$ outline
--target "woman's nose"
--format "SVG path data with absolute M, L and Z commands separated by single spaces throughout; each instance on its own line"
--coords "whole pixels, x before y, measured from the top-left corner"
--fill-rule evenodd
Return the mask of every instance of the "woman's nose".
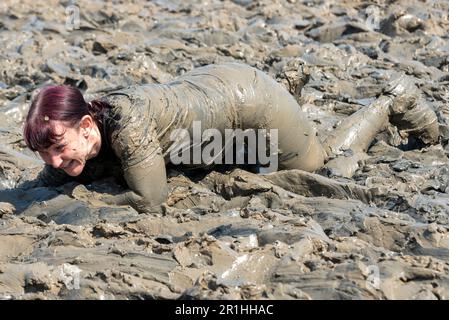
M 63 162 L 62 158 L 58 155 L 49 155 L 46 160 L 45 158 L 44 160 L 47 164 L 51 165 L 55 168 L 58 169 L 61 165 Z

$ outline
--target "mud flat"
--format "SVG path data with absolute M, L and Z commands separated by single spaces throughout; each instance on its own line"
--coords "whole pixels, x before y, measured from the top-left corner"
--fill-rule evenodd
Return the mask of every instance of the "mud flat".
M 36 2 L 3 0 L 0 5 L 0 118 L 0 299 L 344 299 L 449 299 L 449 293 L 449 58 L 449 3 L 433 1 L 398 1 L 388 4 L 384 2 L 334 1 L 209 1 L 200 5 L 186 1 L 138 1 L 114 4 L 104 1 L 76 1 L 80 16 L 79 25 L 65 13 L 71 1 L 50 1 L 44 6 Z M 414 81 L 417 95 L 437 113 L 439 130 L 438 144 L 430 145 L 415 131 L 389 125 L 376 137 L 364 156 L 356 157 L 349 149 L 342 156 L 355 165 L 355 174 L 350 178 L 331 168 L 313 173 L 295 170 L 259 175 L 237 168 L 187 172 L 174 167 L 169 169 L 170 198 L 153 214 L 139 214 L 131 208 L 109 206 L 98 200 L 98 193 L 119 191 L 123 188 L 110 178 L 87 185 L 70 183 L 58 188 L 41 187 L 31 182 L 43 165 L 36 155 L 26 150 L 21 134 L 21 128 L 33 91 L 49 83 L 68 84 L 79 87 L 89 100 L 130 84 L 163 83 L 199 66 L 229 61 L 243 62 L 267 72 L 291 92 L 318 130 L 322 142 L 340 121 L 374 101 L 383 91 L 393 73 L 402 72 Z

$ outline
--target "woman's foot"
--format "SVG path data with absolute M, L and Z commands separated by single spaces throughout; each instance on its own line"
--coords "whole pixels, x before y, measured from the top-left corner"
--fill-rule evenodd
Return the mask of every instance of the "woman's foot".
M 402 137 L 412 136 L 420 139 L 427 144 L 433 144 L 438 142 L 439 134 L 439 126 L 437 116 L 429 104 L 425 100 L 420 93 L 419 89 L 415 85 L 411 78 L 403 74 L 396 73 L 391 79 L 384 92 L 385 95 L 392 97 L 393 102 L 390 108 L 390 121 L 393 125 L 397 126 L 400 131 Z

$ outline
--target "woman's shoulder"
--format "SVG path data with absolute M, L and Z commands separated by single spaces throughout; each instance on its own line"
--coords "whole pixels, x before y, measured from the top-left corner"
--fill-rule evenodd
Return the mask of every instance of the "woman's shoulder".
M 136 86 L 137 87 L 130 87 L 109 93 L 101 98 L 100 100 L 105 102 L 111 107 L 105 118 L 105 123 L 109 131 L 121 131 L 126 127 L 132 126 L 132 124 L 137 122 L 142 121 L 148 107 L 148 103 L 142 94 L 140 88 Z
M 100 100 L 108 103 L 114 111 L 127 113 L 137 109 L 140 107 L 145 107 L 147 104 L 147 100 L 142 90 L 139 86 L 131 86 L 126 88 L 119 90 L 111 92 L 101 98 Z
M 115 152 L 121 159 L 126 158 L 133 153 L 135 148 L 148 138 L 147 135 L 150 135 L 151 130 L 149 127 L 151 120 L 149 114 L 149 104 L 148 99 L 140 86 L 136 86 L 109 93 L 102 98 L 102 101 L 106 102 L 112 107 L 104 118 L 105 128 L 110 139 L 110 145 Z
M 127 110 L 131 108 L 132 103 L 130 95 L 124 90 L 120 91 L 117 91 L 109 93 L 106 95 L 100 98 L 99 100 L 105 102 L 109 105 L 111 106 L 111 110 L 115 112 L 122 112 Z

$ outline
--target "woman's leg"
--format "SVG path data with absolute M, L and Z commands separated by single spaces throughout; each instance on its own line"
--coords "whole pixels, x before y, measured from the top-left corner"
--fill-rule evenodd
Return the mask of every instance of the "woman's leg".
M 436 114 L 420 95 L 418 90 L 411 79 L 402 74 L 395 74 L 391 79 L 385 90 L 385 95 L 381 96 L 369 106 L 361 109 L 343 121 L 324 141 L 324 148 L 328 156 L 334 158 L 326 163 L 325 167 L 340 176 L 351 177 L 358 167 L 358 161 L 367 158 L 366 151 L 376 134 L 385 127 L 389 121 L 401 130 L 403 135 L 411 135 L 419 138 L 426 143 L 437 143 L 439 136 L 439 127 Z M 351 149 L 350 155 L 339 156 L 343 151 Z
M 336 156 L 347 150 L 351 149 L 354 153 L 365 152 L 378 132 L 385 127 L 388 122 L 389 112 L 393 99 L 387 96 L 382 96 L 368 106 L 361 109 L 342 121 L 337 128 L 328 135 L 323 144 L 326 152 L 328 156 Z
M 266 129 L 268 134 L 271 130 L 277 130 L 278 161 L 280 169 L 300 169 L 308 171 L 313 171 L 322 167 L 326 159 L 326 154 L 316 135 L 316 130 L 291 94 L 280 84 L 268 75 L 259 70 L 244 64 L 230 63 L 221 65 L 212 65 L 194 70 L 177 80 L 182 81 L 187 81 L 207 97 L 204 104 L 199 103 L 194 110 L 194 114 L 201 114 L 201 120 L 207 119 L 205 126 L 225 128 L 234 126 L 241 129 Z M 274 154 L 277 150 L 269 150 Z M 225 106 L 220 110 L 219 106 Z M 273 144 L 273 139 L 269 142 Z M 270 166 L 274 170 L 278 169 Z
M 326 164 L 326 167 L 331 168 L 345 176 L 350 176 L 357 167 L 357 163 L 363 156 L 377 133 L 383 129 L 387 125 L 390 112 L 390 108 L 393 100 L 390 97 L 382 96 L 370 105 L 361 109 L 344 120 L 340 124 L 325 140 L 322 145 L 319 141 L 312 126 L 306 118 L 304 114 L 297 112 L 299 106 L 295 107 L 292 103 L 283 105 L 289 105 L 288 110 L 278 113 L 272 122 L 271 127 L 278 127 L 278 123 L 284 123 L 287 130 L 284 129 L 279 131 L 279 144 L 283 153 L 280 157 L 280 164 L 285 169 L 300 169 L 308 171 L 314 171 L 323 167 L 329 158 L 334 158 L 341 154 L 345 151 L 351 149 L 353 156 L 348 158 L 346 155 L 344 160 L 338 159 L 332 160 Z M 303 139 L 309 145 L 303 146 L 299 146 L 297 137 L 304 138 L 305 135 L 309 135 L 309 139 Z M 279 98 L 278 101 L 285 103 L 288 99 Z M 297 155 L 288 159 L 285 156 L 291 154 Z
M 183 77 L 194 76 L 188 80 L 206 92 L 217 93 L 207 95 L 212 99 L 226 97 L 226 105 L 236 116 L 235 121 L 241 129 L 273 129 L 278 130 L 278 139 L 279 169 L 300 169 L 308 171 L 314 171 L 323 167 L 328 158 L 337 156 L 350 148 L 356 156 L 352 158 L 355 163 L 361 158 L 378 132 L 384 128 L 393 112 L 392 105 L 407 104 L 409 99 L 403 99 L 413 90 L 404 79 L 396 77 L 391 82 L 386 95 L 382 96 L 368 107 L 363 108 L 343 121 L 336 130 L 329 135 L 322 145 L 317 137 L 315 129 L 296 101 L 286 89 L 267 74 L 246 65 L 232 63 L 223 65 L 213 65 L 198 69 Z M 215 112 L 214 125 L 226 123 L 228 118 L 227 112 Z M 410 114 L 410 110 L 404 110 L 405 114 L 401 119 L 409 119 L 405 116 Z M 209 112 L 210 107 L 206 104 L 205 113 Z M 431 119 L 434 112 L 428 112 Z
M 279 159 L 281 166 L 286 169 L 300 169 L 308 171 L 313 171 L 323 167 L 326 161 L 325 167 L 342 176 L 351 177 L 358 167 L 358 161 L 366 158 L 366 151 L 376 135 L 385 128 L 389 121 L 407 133 L 411 133 L 421 138 L 427 143 L 436 143 L 439 135 L 437 118 L 435 113 L 418 94 L 418 90 L 411 80 L 402 74 L 395 74 L 389 83 L 384 94 L 367 107 L 361 109 L 342 121 L 336 129 L 329 134 L 322 145 L 316 137 L 315 130 L 290 94 L 280 86 L 272 86 L 273 93 L 270 102 L 278 105 L 271 120 L 270 128 L 279 128 L 279 143 L 282 153 Z M 349 154 L 339 157 L 345 150 L 352 150 Z

